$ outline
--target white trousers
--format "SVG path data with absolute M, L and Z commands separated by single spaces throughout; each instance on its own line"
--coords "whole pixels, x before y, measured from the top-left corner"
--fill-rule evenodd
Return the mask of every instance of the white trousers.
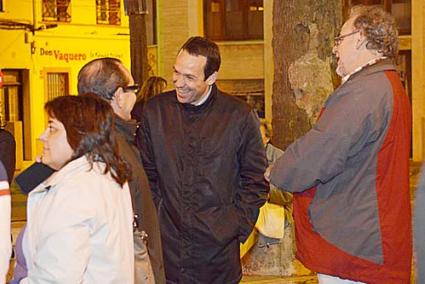
M 338 277 L 328 275 L 324 274 L 320 274 L 318 273 L 317 275 L 319 284 L 365 284 L 364 282 L 352 281 L 353 280 L 342 279 Z

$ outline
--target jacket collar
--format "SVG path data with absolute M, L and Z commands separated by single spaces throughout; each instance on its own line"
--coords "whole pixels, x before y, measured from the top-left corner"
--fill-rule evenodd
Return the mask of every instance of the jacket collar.
M 217 95 L 218 90 L 216 84 L 214 83 L 211 87 L 211 92 L 207 100 L 200 105 L 196 106 L 188 103 L 183 104 L 179 103 L 177 99 L 176 98 L 177 103 L 183 107 L 185 111 L 192 112 L 198 113 L 196 112 L 201 112 L 207 108 L 208 108 L 208 106 L 212 104 L 212 103 L 215 99 Z
M 345 82 L 350 81 L 354 79 L 355 78 L 362 76 L 366 76 L 379 72 L 387 71 L 391 70 L 392 71 L 396 70 L 396 69 L 391 59 L 386 58 L 381 60 L 380 60 L 373 64 L 369 65 L 366 66 L 362 68 L 357 72 L 351 75 Z
M 127 141 L 131 142 L 131 144 L 133 144 L 138 126 L 138 125 L 137 121 L 132 119 L 127 121 L 123 120 L 123 119 L 116 115 L 114 117 L 115 127 L 120 133 L 124 135 Z
M 55 172 L 32 191 L 30 194 L 38 192 L 48 191 L 51 187 L 56 185 L 62 182 L 66 179 L 70 177 L 74 176 L 75 173 L 84 171 L 88 171 L 92 168 L 86 156 L 83 156 L 69 162 L 63 167 L 59 170 Z M 101 164 L 97 163 L 93 163 L 93 167 L 101 168 Z

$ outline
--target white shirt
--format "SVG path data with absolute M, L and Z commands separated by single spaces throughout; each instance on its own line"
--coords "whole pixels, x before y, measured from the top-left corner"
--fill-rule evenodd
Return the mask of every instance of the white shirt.
M 351 76 L 360 71 L 366 67 L 372 65 L 373 65 L 379 61 L 388 58 L 384 56 L 382 56 L 378 58 L 375 58 L 362 65 L 358 67 L 354 70 L 348 74 L 344 76 L 341 80 L 341 84 L 344 84 Z
M 110 174 L 103 175 L 104 163 L 94 163 L 92 170 L 85 156 L 69 163 L 36 188 L 29 194 L 27 209 L 27 225 L 23 241 L 23 249 L 28 268 L 28 277 L 22 280 L 20 284 L 33 283 L 115 283 L 125 284 L 134 282 L 134 258 L 132 224 L 133 219 L 132 208 L 129 190 L 127 183 L 122 188 L 111 178 Z

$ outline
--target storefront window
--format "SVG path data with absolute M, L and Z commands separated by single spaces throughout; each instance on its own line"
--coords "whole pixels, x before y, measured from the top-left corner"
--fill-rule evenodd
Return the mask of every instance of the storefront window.
M 58 73 L 48 72 L 47 75 L 47 84 L 46 101 L 49 101 L 55 98 L 60 96 L 69 95 L 69 74 L 67 73 L 61 73 L 63 72 Z
M 120 0 L 96 0 L 97 24 L 121 25 L 120 3 Z
M 257 114 L 261 118 L 265 118 L 265 107 L 264 84 L 264 79 L 221 79 L 216 82 L 219 89 L 240 99 L 246 102 Z
M 43 0 L 42 3 L 42 15 L 43 21 L 69 22 L 71 21 L 71 13 L 70 4 L 71 0 Z
M 204 0 L 204 11 L 205 35 L 212 40 L 263 40 L 263 0 Z

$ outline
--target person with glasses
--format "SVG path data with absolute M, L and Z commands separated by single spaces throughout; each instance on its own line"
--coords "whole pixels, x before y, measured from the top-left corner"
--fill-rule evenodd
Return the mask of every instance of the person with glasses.
M 353 7 L 349 18 L 342 27 L 340 34 L 335 40 L 333 51 L 338 61 L 336 72 L 342 79 L 342 83 L 329 97 L 317 122 L 309 132 L 288 147 L 282 157 L 277 160 L 269 175 L 270 182 L 278 187 L 294 193 L 294 218 L 297 237 L 297 258 L 308 268 L 318 273 L 319 283 L 410 283 L 412 244 L 409 180 L 409 162 L 411 131 L 411 110 L 410 103 L 394 64 L 398 51 L 398 33 L 394 18 L 379 7 Z
M 93 93 L 108 102 L 111 106 L 115 114 L 115 126 L 114 131 L 119 147 L 120 153 L 132 170 L 132 178 L 129 182 L 135 220 L 134 240 L 135 250 L 135 283 L 165 283 L 165 278 L 158 218 L 148 181 L 135 143 L 135 135 L 138 125 L 136 121 L 131 119 L 131 111 L 136 101 L 136 94 L 139 90 L 139 86 L 135 84 L 132 75 L 119 59 L 112 58 L 97 58 L 84 65 L 78 75 L 78 94 Z

